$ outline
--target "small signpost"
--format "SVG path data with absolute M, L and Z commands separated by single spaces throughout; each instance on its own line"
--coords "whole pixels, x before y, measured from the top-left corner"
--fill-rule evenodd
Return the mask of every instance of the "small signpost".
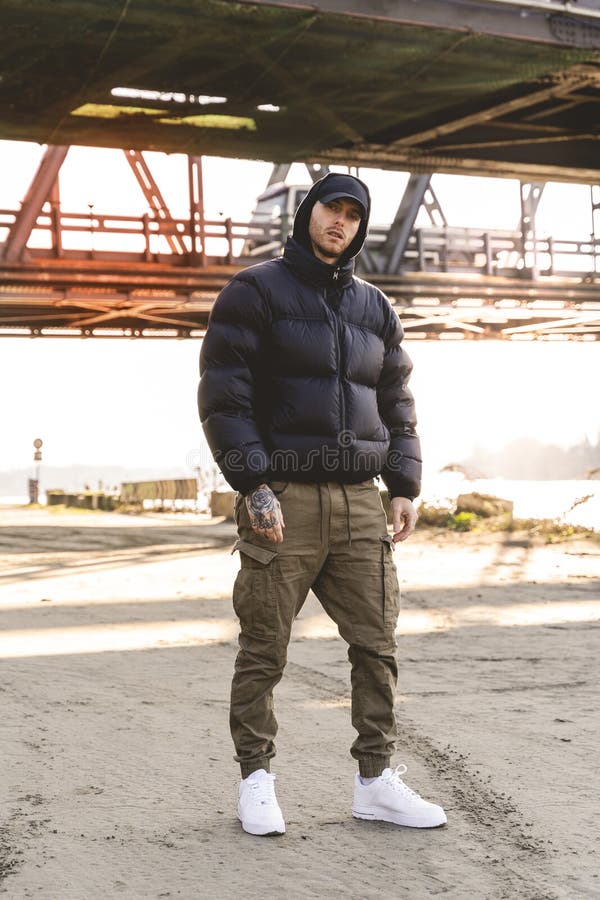
M 39 501 L 39 484 L 40 464 L 42 460 L 42 456 L 41 447 L 44 445 L 42 439 L 36 438 L 33 443 L 34 449 L 34 453 L 33 460 L 35 464 L 35 478 L 30 478 L 28 483 L 29 489 L 29 504 L 37 504 Z

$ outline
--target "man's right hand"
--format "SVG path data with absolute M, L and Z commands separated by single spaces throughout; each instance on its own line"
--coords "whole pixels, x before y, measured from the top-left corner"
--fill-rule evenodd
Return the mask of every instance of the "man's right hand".
M 245 499 L 252 529 L 256 533 L 265 537 L 269 540 L 275 542 L 282 542 L 285 525 L 279 501 L 271 489 L 267 484 L 262 484 L 247 495 Z

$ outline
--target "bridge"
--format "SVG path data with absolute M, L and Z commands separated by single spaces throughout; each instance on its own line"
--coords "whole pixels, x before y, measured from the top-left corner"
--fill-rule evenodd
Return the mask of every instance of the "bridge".
M 0 334 L 5 336 L 144 337 L 198 337 L 203 334 L 214 299 L 227 280 L 241 267 L 279 254 L 289 231 L 291 216 L 260 215 L 260 203 L 251 222 L 204 218 L 201 157 L 188 159 L 189 219 L 173 217 L 142 153 L 129 150 L 125 154 L 148 202 L 149 212 L 141 216 L 69 212 L 62 209 L 58 195 L 58 174 L 68 148 L 49 147 L 19 210 L 0 209 L 0 231 L 7 234 L 0 246 Z M 451 227 L 438 201 L 429 175 L 410 176 L 392 224 L 372 227 L 357 270 L 382 288 L 396 305 L 409 339 L 464 339 L 475 338 L 596 340 L 600 334 L 600 237 L 592 233 L 586 242 L 537 237 L 534 217 L 545 187 L 543 183 L 521 183 L 521 219 L 516 230 L 481 230 Z M 274 166 L 265 197 L 284 196 L 291 190 L 284 185 L 289 165 Z M 598 186 L 590 189 L 590 222 L 600 207 Z M 429 216 L 430 227 L 415 227 L 420 209 Z M 308 175 L 316 179 L 324 170 L 308 165 Z M 80 249 L 72 249 L 74 235 Z
M 238 267 L 278 251 L 289 222 L 206 221 L 202 199 L 202 156 L 206 154 L 278 160 L 271 180 L 276 183 L 293 160 L 305 160 L 312 178 L 334 164 L 408 170 L 412 174 L 391 226 L 372 230 L 358 269 L 385 290 L 399 309 L 409 338 L 597 339 L 600 327 L 598 102 L 600 98 L 600 2 L 481 0 L 324 0 L 318 2 L 192 0 L 184 6 L 160 0 L 6 0 L 0 14 L 4 38 L 0 98 L 0 138 L 46 143 L 48 149 L 19 209 L 0 209 L 0 328 L 2 334 L 153 337 L 200 337 L 216 293 Z M 71 144 L 121 147 L 148 201 L 147 215 L 75 214 L 61 208 L 57 176 Z M 448 224 L 431 190 L 431 172 L 520 177 L 522 218 L 514 231 L 455 229 Z M 534 215 L 546 180 L 590 183 L 590 239 L 578 242 L 537 237 Z M 171 216 L 141 150 L 181 151 L 188 155 L 189 218 Z M 133 249 L 107 251 L 96 246 L 111 235 Z M 416 228 L 417 213 L 425 208 L 431 227 Z M 82 250 L 65 249 L 65 238 L 80 237 Z M 48 237 L 46 250 L 32 245 L 32 234 Z
M 599 0 L 522 0 L 279 0 L 189 0 L 185 3 L 149 0 L 4 0 L 0 14 L 3 39 L 0 90 L 0 138 L 59 145 L 80 144 L 269 160 L 386 167 L 397 170 L 503 175 L 529 180 L 599 181 L 598 130 L 600 11 Z

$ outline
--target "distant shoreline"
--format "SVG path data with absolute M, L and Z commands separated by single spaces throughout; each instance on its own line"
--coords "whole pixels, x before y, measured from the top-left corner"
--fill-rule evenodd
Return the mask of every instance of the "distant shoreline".
M 461 472 L 439 472 L 432 475 L 424 475 L 422 492 L 416 502 L 417 508 L 422 502 L 428 506 L 446 506 L 454 504 L 459 494 L 474 492 L 484 493 L 510 500 L 514 503 L 513 515 L 515 519 L 544 522 L 558 519 L 561 524 L 584 527 L 596 533 L 600 532 L 600 481 L 589 479 L 567 480 L 512 480 L 500 478 L 468 480 Z M 0 495 L 0 506 L 28 506 L 28 496 L 22 495 Z M 45 492 L 41 491 L 41 501 L 45 503 Z

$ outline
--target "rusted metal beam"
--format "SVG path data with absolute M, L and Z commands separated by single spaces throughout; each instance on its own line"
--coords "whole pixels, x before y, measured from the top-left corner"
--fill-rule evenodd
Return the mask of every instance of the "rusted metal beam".
M 544 335 L 578 337 L 585 340 L 600 340 L 600 302 L 567 305 L 562 301 L 545 303 L 544 307 L 524 301 L 507 308 L 501 289 L 494 294 L 495 300 L 487 294 L 478 308 L 466 302 L 469 298 L 463 295 L 472 285 L 462 285 L 462 296 L 455 294 L 461 288 L 454 278 L 448 282 L 449 296 L 436 289 L 435 282 L 422 286 L 423 300 L 418 297 L 419 285 L 406 279 L 402 292 L 402 302 L 394 304 L 401 316 L 407 337 L 416 338 L 459 332 L 474 338 L 507 337 L 537 338 Z M 141 336 L 147 328 L 154 333 L 160 327 L 173 329 L 168 337 L 197 336 L 206 326 L 212 303 L 208 301 L 199 302 L 192 297 L 152 298 L 116 297 L 113 305 L 105 298 L 103 309 L 75 296 L 74 292 L 68 298 L 53 302 L 46 298 L 46 305 L 27 309 L 28 303 L 19 297 L 20 312 L 17 306 L 3 301 L 0 292 L 0 334 L 16 333 L 17 329 L 27 329 L 29 334 L 51 333 L 56 328 L 88 335 L 105 333 Z M 521 290 L 522 297 L 530 293 L 529 283 L 525 282 Z
M 56 258 L 61 258 L 63 254 L 62 235 L 62 228 L 60 206 L 60 197 L 59 180 L 57 176 L 53 184 L 48 197 L 51 209 L 52 237 L 54 254 Z
M 21 258 L 37 219 L 54 186 L 61 167 L 68 153 L 69 147 L 56 145 L 48 147 L 40 163 L 14 222 L 10 229 L 4 245 L 3 259 L 7 261 L 15 261 Z
M 553 143 L 572 143 L 578 141 L 600 141 L 600 135 L 593 132 L 586 133 L 566 133 L 533 137 L 531 136 L 499 140 L 486 140 L 471 142 L 464 142 L 452 144 L 438 144 L 438 151 L 444 151 L 485 150 L 490 148 L 523 146 L 528 147 L 537 144 L 544 146 Z
M 529 108 L 553 98 L 590 85 L 597 85 L 600 81 L 600 72 L 590 67 L 578 65 L 553 77 L 551 85 L 507 100 L 483 107 L 475 111 L 407 135 L 396 140 L 387 145 L 388 151 L 396 147 L 411 147 L 427 143 L 449 134 L 502 117 L 522 109 Z
M 168 231 L 163 232 L 169 247 L 173 253 L 184 255 L 189 252 L 182 239 L 165 200 L 142 153 L 135 150 L 129 149 L 124 151 L 125 156 L 151 209 L 158 220 L 166 226 L 172 226 Z
M 416 314 L 422 317 L 409 322 L 403 323 L 405 329 L 412 327 L 420 328 L 425 324 L 438 324 L 444 327 L 455 326 L 478 335 L 483 334 L 486 328 L 459 320 L 455 315 L 449 314 L 447 310 L 443 310 L 438 313 L 432 314 L 429 312 Z
M 578 184 L 593 184 L 598 183 L 599 170 L 586 165 L 576 168 L 544 163 L 531 163 L 511 160 L 507 161 L 474 157 L 470 158 L 453 157 L 450 153 L 444 153 L 443 148 L 420 148 L 410 147 L 404 148 L 397 146 L 388 152 L 384 145 L 364 143 L 359 147 L 344 149 L 334 149 L 323 151 L 317 156 L 310 157 L 317 162 L 324 160 L 334 165 L 346 165 L 350 162 L 356 165 L 394 171 L 402 170 L 480 176 L 483 172 L 487 177 L 519 178 L 536 180 L 540 179 Z
M 499 131 L 517 132 L 522 135 L 527 134 L 539 135 L 548 134 L 562 134 L 566 133 L 564 129 L 558 126 L 539 124 L 535 122 L 535 118 L 541 117 L 541 113 L 522 117 L 517 121 L 502 119 L 497 119 L 490 122 L 490 132 Z M 543 112 L 550 114 L 556 113 L 557 107 L 553 107 Z M 483 140 L 487 132 L 481 132 Z
M 505 334 L 511 334 L 524 333 L 534 331 L 551 331 L 554 333 L 560 332 L 560 330 L 571 326 L 586 325 L 597 325 L 600 333 L 600 312 L 592 313 L 582 312 L 576 316 L 569 318 L 562 318 L 543 322 L 512 327 L 503 329 Z
M 190 259 L 191 265 L 199 265 L 203 266 L 206 264 L 205 237 L 204 196 L 203 178 L 202 157 L 189 155 L 188 160 L 188 174 L 190 217 L 190 238 L 191 242 Z
M 539 110 L 523 117 L 524 122 L 528 125 L 549 116 L 555 116 L 559 113 L 570 110 L 579 105 L 586 103 L 595 102 L 595 97 L 579 95 L 570 92 L 564 102 L 545 109 Z M 564 133 L 569 133 L 568 130 L 560 129 Z

